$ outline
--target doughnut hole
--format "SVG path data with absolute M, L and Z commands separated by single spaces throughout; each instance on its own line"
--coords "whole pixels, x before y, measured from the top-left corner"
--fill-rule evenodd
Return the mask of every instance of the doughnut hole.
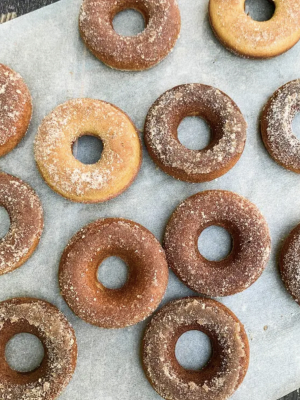
M 121 11 L 116 14 L 113 20 L 113 27 L 116 32 L 121 36 L 136 36 L 140 33 L 143 32 L 146 26 L 146 23 L 142 13 L 137 10 L 133 9 L 126 9 Z
M 42 343 L 39 338 L 34 335 L 27 333 L 21 333 L 15 335 L 10 339 L 6 345 L 5 352 L 5 357 L 8 364 L 10 368 L 16 371 L 23 373 L 29 372 L 33 371 L 39 367 L 43 360 L 44 356 L 44 348 Z
M 220 226 L 212 225 L 202 231 L 198 239 L 198 249 L 201 255 L 205 258 L 210 261 L 214 261 L 218 262 L 224 260 L 231 252 L 233 244 L 233 240 L 231 234 L 227 230 Z
M 250 16 L 253 20 L 258 21 L 266 21 L 270 20 L 273 16 L 275 12 L 275 3 L 271 0 L 246 0 L 245 3 L 245 13 Z
M 79 161 L 84 164 L 88 165 L 97 163 L 100 159 L 103 151 L 103 143 L 101 139 L 88 133 L 86 133 L 81 136 L 73 143 L 72 148 L 72 152 L 74 157 Z
M 121 258 L 114 256 L 112 256 L 105 259 L 98 268 L 97 277 L 98 281 L 104 286 L 109 289 L 119 289 L 123 287 L 127 281 L 128 277 L 128 268 L 125 262 Z
M 205 120 L 198 116 L 188 116 L 183 119 L 179 125 L 177 130 L 178 134 L 178 139 L 182 145 L 189 149 L 194 150 L 202 150 L 207 147 L 210 143 L 212 138 L 211 137 L 211 133 L 209 125 L 207 124 Z
M 191 370 L 199 370 L 203 368 L 209 361 L 212 355 L 212 347 L 211 342 L 208 336 L 204 333 L 200 331 L 196 330 L 190 330 L 181 335 L 178 340 L 176 344 L 175 351 L 175 355 L 178 362 L 184 369 Z
M 0 206 L 0 239 L 4 238 L 8 232 L 10 227 L 10 223 L 11 223 L 9 215 L 6 209 L 5 208 Z
M 292 121 L 292 127 L 293 133 L 300 141 L 300 112 L 297 112 L 295 116 Z

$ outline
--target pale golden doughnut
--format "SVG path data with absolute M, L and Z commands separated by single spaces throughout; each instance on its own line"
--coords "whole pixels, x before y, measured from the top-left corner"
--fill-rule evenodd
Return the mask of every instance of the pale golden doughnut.
M 35 141 L 35 156 L 38 167 L 44 179 L 51 188 L 63 196 L 71 200 L 86 203 L 103 202 L 119 195 L 130 185 L 135 178 L 140 168 L 142 156 L 140 139 L 137 130 L 128 116 L 118 108 L 111 104 L 103 101 L 90 99 L 73 99 L 55 108 L 43 121 L 38 131 Z M 93 135 L 100 138 L 103 143 L 103 151 L 100 159 L 97 163 L 88 165 L 82 163 L 75 158 L 72 153 L 72 145 L 79 137 L 86 134 Z
M 300 40 L 300 4 L 299 0 L 272 0 L 275 5 L 275 12 L 272 18 L 267 21 L 255 21 L 250 16 L 245 13 L 245 0 L 210 0 L 209 7 L 209 16 L 212 27 L 217 37 L 226 48 L 239 55 L 249 58 L 267 58 L 274 57 L 283 53 L 295 45 Z

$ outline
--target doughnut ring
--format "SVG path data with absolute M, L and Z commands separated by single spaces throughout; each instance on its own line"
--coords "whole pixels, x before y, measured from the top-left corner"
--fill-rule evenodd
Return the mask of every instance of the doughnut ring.
M 59 271 L 59 281 L 62 295 L 73 312 L 88 323 L 105 328 L 121 328 L 135 324 L 145 319 L 157 308 L 164 295 L 168 281 L 168 268 L 163 249 L 155 237 L 147 229 L 136 223 L 124 219 L 109 218 L 98 220 L 84 227 L 71 239 L 62 256 Z M 126 284 L 119 289 L 109 289 L 97 280 L 97 268 L 109 256 L 118 256 L 128 265 L 129 275 Z
M 30 93 L 27 86 L 20 75 L 8 67 L 0 63 L 0 146 L 0 157 L 11 151 L 21 140 L 26 133 L 28 129 L 32 113 L 32 102 Z
M 57 398 L 68 384 L 71 379 L 75 369 L 77 357 L 77 347 L 75 333 L 65 317 L 56 307 L 46 301 L 30 298 L 14 298 L 0 303 L 0 396 L 2 400 L 16 399 L 23 400 L 53 400 Z M 6 345 L 11 338 L 20 333 L 27 333 L 32 334 L 39 338 L 43 345 L 45 353 L 43 360 L 39 367 L 30 372 L 22 373 L 11 369 L 6 360 L 5 355 L 5 351 Z
M 173 48 L 179 36 L 181 24 L 180 12 L 176 0 L 115 0 L 117 1 L 105 0 L 98 1 L 90 0 L 84 0 L 81 7 L 79 22 L 80 32 L 83 40 L 88 48 L 97 58 L 110 67 L 115 69 L 139 71 L 153 67 L 166 57 Z M 113 28 L 113 20 L 116 14 L 125 9 L 134 9 L 141 13 L 144 18 L 146 27 L 143 32 L 135 36 L 121 36 Z
M 216 36 L 223 45 L 229 50 L 238 55 L 248 58 L 269 58 L 277 56 L 285 52 L 295 45 L 300 40 L 300 5 L 298 0 L 271 0 L 275 5 L 276 8 L 273 17 L 267 21 L 255 21 L 250 16 L 245 13 L 245 0 L 210 0 L 209 5 L 209 15 L 211 26 Z
M 223 175 L 234 166 L 241 156 L 245 146 L 247 125 L 241 112 L 235 103 L 225 94 L 219 90 L 212 87 L 200 84 L 187 84 L 175 87 L 159 97 L 149 110 L 145 124 L 145 141 L 148 152 L 156 164 L 166 173 L 177 179 L 189 182 L 204 182 L 213 180 Z M 209 145 L 201 150 L 191 150 L 179 143 L 177 130 L 180 123 L 184 118 L 192 115 L 201 116 L 210 126 L 212 139 Z
M 172 215 L 167 225 L 164 238 L 164 246 L 168 264 L 179 279 L 194 291 L 210 296 L 218 297 L 231 295 L 243 291 L 255 282 L 263 272 L 269 257 L 271 240 L 267 223 L 257 207 L 248 200 L 232 192 L 219 190 L 210 190 L 195 194 L 181 203 Z M 197 244 L 198 238 L 203 230 L 212 225 L 222 226 L 231 234 L 233 241 L 232 249 L 229 255 L 221 261 L 209 261 L 199 253 Z
M 47 184 L 56 192 L 73 201 L 88 203 L 103 202 L 115 197 L 128 188 L 135 178 L 140 168 L 142 157 L 141 144 L 138 133 L 133 123 L 125 113 L 113 105 L 99 100 L 87 99 L 75 99 L 67 102 L 54 109 L 43 121 L 38 131 L 35 141 L 35 156 L 38 168 Z M 103 150 L 100 160 L 94 164 L 83 164 L 72 155 L 72 146 L 77 139 L 86 134 L 96 136 L 103 141 Z
M 293 134 L 292 127 L 292 121 L 295 116 L 300 110 L 300 79 L 289 82 L 277 90 L 270 99 L 264 108 L 261 119 L 261 130 L 262 138 L 266 148 L 273 159 L 279 164 L 285 168 L 300 174 L 300 142 L 297 137 Z
M 243 326 L 236 316 L 226 307 L 217 301 L 207 298 L 191 297 L 172 301 L 157 312 L 147 327 L 143 341 L 143 366 L 148 380 L 160 396 L 167 400 L 224 400 L 229 398 L 242 382 L 247 372 L 249 361 L 249 346 L 247 336 Z M 210 338 L 213 350 L 211 359 L 200 371 L 188 370 L 183 368 L 178 362 L 175 356 L 175 348 L 177 341 L 181 335 L 190 330 L 202 331 Z
M 300 286 L 299 282 L 300 272 L 299 264 L 300 250 L 300 223 L 291 231 L 289 235 L 286 239 L 280 253 L 279 264 L 281 276 L 286 288 L 298 304 L 300 304 Z
M 43 228 L 43 210 L 39 198 L 30 186 L 21 180 L 4 172 L 0 172 L 0 205 L 6 209 L 10 218 L 10 228 L 8 232 L 0 241 L 0 275 L 10 272 L 24 264 L 34 251 L 39 243 Z

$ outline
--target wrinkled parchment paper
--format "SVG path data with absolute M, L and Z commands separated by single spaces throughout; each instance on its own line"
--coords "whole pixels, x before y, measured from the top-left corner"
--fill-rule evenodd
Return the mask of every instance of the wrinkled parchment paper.
M 79 38 L 77 23 L 80 0 L 63 0 L 55 4 L 0 26 L 0 61 L 21 73 L 30 88 L 33 97 L 34 113 L 28 134 L 18 147 L 0 160 L 0 168 L 25 180 L 36 190 L 42 201 L 45 214 L 45 229 L 38 249 L 26 264 L 14 272 L 0 277 L 0 301 L 15 296 L 35 296 L 52 302 L 63 311 L 75 328 L 79 347 L 78 365 L 72 381 L 60 398 L 64 400 L 127 400 L 131 399 L 148 400 L 160 399 L 143 375 L 139 354 L 141 337 L 146 323 L 118 331 L 104 330 L 88 325 L 73 314 L 60 296 L 57 275 L 60 256 L 70 237 L 84 225 L 100 217 L 124 217 L 139 222 L 161 239 L 168 218 L 180 201 L 197 192 L 207 189 L 228 189 L 245 196 L 257 205 L 266 218 L 272 235 L 272 253 L 268 266 L 259 280 L 243 293 L 220 300 L 234 312 L 245 325 L 251 345 L 251 360 L 248 373 L 243 384 L 233 396 L 233 400 L 275 400 L 300 386 L 300 308 L 285 291 L 277 270 L 276 259 L 282 240 L 300 220 L 300 176 L 278 166 L 269 156 L 263 146 L 258 129 L 259 114 L 268 97 L 281 85 L 300 76 L 300 43 L 287 53 L 275 59 L 262 61 L 241 59 L 227 52 L 214 37 L 209 26 L 207 14 L 207 1 L 179 0 L 182 17 L 182 32 L 174 51 L 158 66 L 148 71 L 137 73 L 128 73 L 111 70 L 91 55 Z M 33 140 L 42 118 L 60 103 L 75 97 L 90 97 L 110 101 L 127 112 L 141 131 L 148 108 L 160 94 L 176 85 L 190 82 L 199 82 L 217 87 L 231 96 L 241 109 L 249 125 L 246 148 L 238 164 L 223 177 L 205 184 L 191 184 L 177 181 L 157 169 L 145 151 L 142 168 L 136 182 L 121 196 L 104 204 L 88 205 L 72 203 L 51 191 L 38 173 L 33 156 Z M 163 302 L 193 294 L 171 273 L 167 293 Z

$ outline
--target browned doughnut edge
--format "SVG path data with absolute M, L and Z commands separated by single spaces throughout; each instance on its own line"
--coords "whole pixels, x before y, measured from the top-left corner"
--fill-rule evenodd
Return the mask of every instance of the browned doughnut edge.
M 28 97 L 28 101 L 24 104 L 24 108 L 22 113 L 22 117 L 15 121 L 16 134 L 10 138 L 5 144 L 0 146 L 0 157 L 5 155 L 15 148 L 19 143 L 22 139 L 28 130 L 31 119 L 33 106 L 32 105 L 32 100 L 31 95 L 27 86 L 23 79 L 20 76 L 21 80 L 18 87 L 24 97 Z M 9 71 L 14 74 L 18 74 L 13 70 L 4 64 L 0 64 L 0 68 Z

